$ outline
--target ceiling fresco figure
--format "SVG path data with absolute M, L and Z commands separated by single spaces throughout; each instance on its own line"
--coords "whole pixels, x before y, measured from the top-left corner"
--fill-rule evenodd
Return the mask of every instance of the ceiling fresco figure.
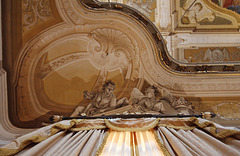
M 154 85 L 148 87 L 145 91 L 145 95 L 140 91 L 136 88 L 133 89 L 131 96 L 131 101 L 134 108 L 133 108 L 132 112 L 148 113 L 157 114 L 172 115 L 181 114 L 188 115 L 193 114 L 191 103 L 186 100 L 182 97 L 178 99 L 170 94 L 167 90 L 163 89 L 162 92 L 162 96 L 163 97 L 159 96 L 159 89 Z
M 172 108 L 169 103 L 165 100 L 160 100 L 158 96 L 157 96 L 159 92 L 158 93 L 157 87 L 153 85 L 154 86 L 149 86 L 145 91 L 145 95 L 143 95 L 136 87 L 133 91 L 131 97 L 132 95 L 132 102 L 134 107 L 134 111 L 141 112 L 141 113 L 143 112 L 157 114 L 177 114 L 177 111 Z
M 122 98 L 117 100 L 117 99 L 113 92 L 115 89 L 115 83 L 111 81 L 107 81 L 103 84 L 101 92 L 95 93 L 91 92 L 89 93 L 88 91 L 84 91 L 84 98 L 92 101 L 85 107 L 83 106 L 78 106 L 71 115 L 71 117 L 75 117 L 81 115 L 83 113 L 87 115 L 93 115 L 105 112 L 117 108 L 127 105 L 129 103 L 127 99 L 128 98 Z
M 223 4 L 223 7 L 236 12 L 240 14 L 240 0 L 225 0 Z
M 161 155 L 190 155 L 240 155 L 240 122 L 240 93 L 240 55 L 240 19 L 239 12 L 240 0 L 112 0 L 2 0 L 2 39 L 2 51 L 0 57 L 0 119 L 0 155 L 130 155 Z M 198 146 L 201 142 L 205 146 Z M 214 119 L 209 118 L 216 115 Z
M 148 4 L 147 0 L 128 0 L 124 1 L 118 0 L 118 2 L 129 5 L 130 2 L 139 2 L 139 6 L 148 9 L 155 15 L 153 20 L 134 9 L 125 5 L 118 4 L 110 6 L 103 3 L 89 4 L 96 1 L 68 0 L 51 1 L 47 0 L 16 1 L 19 7 L 15 14 L 11 14 L 11 19 L 19 19 L 15 22 L 4 20 L 8 24 L 4 28 L 4 37 L 13 36 L 6 33 L 20 32 L 15 42 L 10 37 L 4 47 L 4 68 L 8 74 L 5 84 L 8 90 L 4 91 L 5 102 L 4 107 L 8 109 L 4 113 L 10 117 L 9 123 L 21 128 L 35 128 L 40 127 L 43 121 L 47 121 L 49 117 L 55 114 L 60 114 L 64 116 L 77 116 L 83 113 L 93 116 L 101 114 L 109 115 L 119 113 L 127 112 L 135 106 L 139 108 L 143 113 L 152 111 L 158 113 L 167 114 L 170 109 L 175 113 L 183 113 L 185 108 L 187 114 L 191 105 L 181 108 L 187 104 L 186 99 L 190 100 L 196 111 L 210 110 L 216 104 L 229 102 L 239 103 L 240 77 L 239 79 L 240 66 L 231 61 L 239 61 L 239 33 L 240 15 L 222 7 L 230 1 L 224 0 L 179 0 L 164 1 L 150 0 Z M 161 88 L 165 88 L 177 98 L 173 101 L 166 100 L 164 94 L 154 95 L 150 89 L 145 94 L 145 87 L 154 84 Z M 134 88 L 141 93 L 138 99 L 139 103 L 132 102 L 130 96 Z M 111 86 L 107 94 L 102 86 L 107 79 L 113 81 L 116 85 Z M 8 0 L 4 0 L 5 15 L 9 15 L 7 7 L 16 8 Z M 168 54 L 168 50 L 176 60 L 190 60 L 192 63 L 173 61 Z M 31 15 L 39 20 L 32 25 L 27 21 Z M 38 12 L 46 10 L 45 18 L 40 18 Z M 234 0 L 227 7 L 234 5 L 239 5 L 239 1 Z M 184 15 L 185 22 L 181 23 L 180 19 Z M 84 3 L 88 3 L 90 8 L 85 8 Z M 101 4 L 101 8 L 94 8 L 97 4 Z M 201 63 L 212 64 L 208 66 L 202 66 Z M 39 9 L 40 2 L 45 3 Z M 122 105 L 125 101 L 127 106 Z M 227 66 L 223 64 L 227 61 Z M 13 26 L 14 31 L 10 30 Z M 22 26 L 23 30 L 19 31 Z
M 109 80 L 104 83 L 102 87 L 102 90 L 96 93 L 92 92 L 84 91 L 84 99 L 92 101 L 85 107 L 83 106 L 77 106 L 73 112 L 70 117 L 85 116 L 85 115 L 90 116 L 99 115 L 108 112 L 111 114 L 111 110 L 118 113 L 147 113 L 158 114 L 173 115 L 180 114 L 189 115 L 193 113 L 191 103 L 187 101 L 182 97 L 178 99 L 170 94 L 167 90 L 163 90 L 163 97 L 159 96 L 159 89 L 155 85 L 151 85 L 147 87 L 144 94 L 136 88 L 134 88 L 131 94 L 130 101 L 126 97 L 117 99 L 113 92 L 115 89 L 115 83 Z M 125 106 L 128 106 L 128 110 L 123 112 L 121 109 L 117 109 Z

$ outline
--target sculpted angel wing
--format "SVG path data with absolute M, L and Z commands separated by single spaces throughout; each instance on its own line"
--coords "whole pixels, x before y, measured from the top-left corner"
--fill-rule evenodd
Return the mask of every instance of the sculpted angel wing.
M 135 87 L 131 93 L 130 100 L 132 103 L 133 104 L 137 103 L 138 101 L 144 97 L 146 96 L 138 89 L 136 88 Z
M 172 102 L 173 102 L 175 98 L 167 89 L 163 88 L 162 87 L 162 91 L 161 95 L 162 93 L 162 98 L 166 100 L 171 103 Z

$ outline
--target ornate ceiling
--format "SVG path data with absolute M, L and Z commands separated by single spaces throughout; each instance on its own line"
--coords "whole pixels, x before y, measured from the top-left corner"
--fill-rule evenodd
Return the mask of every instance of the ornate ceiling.
M 2 11 L 14 20 L 10 20 L 6 15 L 3 35 L 7 38 L 4 42 L 4 68 L 8 74 L 8 88 L 10 121 L 16 126 L 24 128 L 39 127 L 43 121 L 47 121 L 52 114 L 60 114 L 69 116 L 77 105 L 87 106 L 87 102 L 83 98 L 83 91 L 98 91 L 105 80 L 113 80 L 116 84 L 115 94 L 118 98 L 123 97 L 129 98 L 131 91 L 135 88 L 143 90 L 145 86 L 154 84 L 161 88 L 167 89 L 175 96 L 188 98 L 193 104 L 197 111 L 211 111 L 220 104 L 219 109 L 230 102 L 237 106 L 240 88 L 239 67 L 237 63 L 225 64 L 187 64 L 190 57 L 194 60 L 193 53 L 197 53 L 196 49 L 209 52 L 204 57 L 214 62 L 216 58 L 210 56 L 224 53 L 227 60 L 227 51 L 233 54 L 239 45 L 237 38 L 239 27 L 238 14 L 216 6 L 205 0 L 197 0 L 207 12 L 201 13 L 201 17 L 195 17 L 189 13 L 180 18 L 188 6 L 193 1 L 172 1 L 172 3 L 164 1 L 151 1 L 150 6 L 142 10 L 149 19 L 129 7 L 118 4 L 98 4 L 91 1 L 65 0 L 35 0 L 11 1 L 19 4 L 17 5 L 5 0 L 3 4 L 7 7 Z M 216 18 L 226 18 L 226 25 L 222 26 L 216 25 Z M 220 38 L 226 38 L 223 29 L 228 33 L 230 40 L 224 42 L 224 47 L 217 47 L 224 41 Z M 123 1 L 135 7 L 144 8 L 144 3 L 137 5 L 132 1 Z M 182 56 L 187 62 L 180 62 Z M 216 35 L 216 30 L 222 32 Z M 228 44 L 232 46 L 223 49 Z M 229 34 L 232 30 L 235 34 Z M 205 33 L 211 31 L 211 35 Z M 171 54 L 169 56 L 167 47 Z M 150 20 L 156 24 L 154 26 Z M 224 9 L 223 13 L 219 10 Z M 168 10 L 163 12 L 164 8 Z

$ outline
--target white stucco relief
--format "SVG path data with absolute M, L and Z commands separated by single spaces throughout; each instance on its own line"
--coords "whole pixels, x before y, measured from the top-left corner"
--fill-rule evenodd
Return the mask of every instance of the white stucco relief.
M 92 56 L 90 58 L 99 66 L 103 68 L 107 71 L 108 70 L 112 70 L 120 67 L 121 71 L 133 72 L 130 78 L 130 73 L 127 73 L 127 79 L 134 79 L 138 78 L 139 62 L 139 50 L 137 41 L 132 37 L 127 37 L 131 35 L 128 34 L 128 35 L 119 30 L 114 29 L 110 28 L 104 28 L 102 29 L 96 29 L 92 31 L 89 35 L 91 39 L 91 44 L 89 44 L 89 52 Z M 134 70 L 131 70 L 133 66 Z
M 226 76 L 222 75 L 213 75 L 209 76 L 203 75 L 199 76 L 193 75 L 182 75 L 167 71 L 160 65 L 156 57 L 155 50 L 150 38 L 142 28 L 128 17 L 117 13 L 101 13 L 87 12 L 81 8 L 76 0 L 56 0 L 58 10 L 64 21 L 64 22 L 48 29 L 33 39 L 22 49 L 21 53 L 22 55 L 29 54 L 28 59 L 32 56 L 35 60 L 34 54 L 38 53 L 40 49 L 46 46 L 53 41 L 73 33 L 92 33 L 97 29 L 101 30 L 104 28 L 109 28 L 111 23 L 111 29 L 117 32 L 119 31 L 129 37 L 129 42 L 130 49 L 124 49 L 126 55 L 132 56 L 125 60 L 133 60 L 140 64 L 136 67 L 140 67 L 138 77 L 147 79 L 150 83 L 159 85 L 161 87 L 166 88 L 176 95 L 197 97 L 199 96 L 203 97 L 218 96 L 239 96 L 240 86 L 240 80 L 239 76 L 230 75 Z M 174 48 L 191 47 L 192 45 L 199 46 L 203 44 L 219 45 L 224 44 L 226 45 L 239 44 L 240 47 L 240 42 L 237 35 L 231 34 L 228 35 L 228 40 L 225 39 L 226 35 L 201 35 L 197 34 L 192 36 L 189 34 L 178 34 L 175 38 L 171 37 L 172 41 L 167 43 Z M 0 74 L 1 82 L 5 87 L 0 87 L 5 91 L 1 95 L 3 101 L 2 109 L 6 114 L 0 113 L 7 118 L 7 106 L 5 89 L 6 89 L 6 73 L 2 69 Z M 14 127 L 8 126 L 9 131 L 19 131 Z M 93 23 L 96 16 L 98 19 L 99 24 Z M 167 22 L 160 25 L 163 27 L 167 27 L 168 23 Z M 35 108 L 38 110 L 47 111 L 42 108 Z M 169 3 L 165 4 L 161 3 L 163 7 L 167 7 L 163 5 L 170 5 Z M 5 124 L 10 123 L 8 118 Z M 6 134 L 9 136 L 14 137 L 14 135 Z M 175 45 L 171 43 L 176 41 Z M 111 54 L 111 50 L 108 54 Z
M 196 0 L 188 0 L 183 4 L 183 8 L 181 8 L 185 11 L 183 12 L 187 11 L 185 15 L 185 17 L 187 17 L 188 18 L 190 23 L 197 23 L 204 19 L 208 19 L 209 21 L 213 21 L 215 19 L 214 12 L 208 8 L 207 7 L 205 3 L 204 3 L 200 0 L 194 1 Z M 189 11 L 186 10 L 189 9 Z
M 213 90 L 218 92 L 213 93 L 221 95 L 225 92 L 226 94 L 231 93 L 231 95 L 240 95 L 236 92 L 240 90 L 240 84 L 239 86 L 240 78 L 237 76 L 232 76 L 214 75 L 208 76 L 200 75 L 202 76 L 188 75 L 181 75 L 172 73 L 165 70 L 158 64 L 156 58 L 154 48 L 150 42 L 148 45 L 146 44 L 147 50 L 151 51 L 146 51 L 146 55 L 144 51 L 140 51 L 140 57 L 142 61 L 142 65 L 145 71 L 148 75 L 143 77 L 149 77 L 152 83 L 158 83 L 162 86 L 172 89 L 176 93 L 182 94 L 184 91 L 186 95 L 197 96 L 199 95 L 204 96 L 211 96 Z M 228 38 L 233 37 L 232 40 L 224 40 L 225 35 L 213 35 L 211 36 L 203 34 L 201 35 L 197 34 L 192 36 L 185 34 L 179 34 L 174 38 L 181 41 L 177 43 L 179 49 L 182 46 L 189 46 L 194 44 L 199 46 L 203 43 L 215 44 L 219 45 L 223 43 L 228 44 L 236 43 L 239 44 L 240 42 L 235 39 L 239 36 L 230 34 Z M 134 21 L 130 21 L 125 19 L 126 17 L 119 14 L 113 13 L 115 15 L 115 19 L 121 20 L 128 24 L 135 29 L 139 29 L 139 27 Z M 106 20 L 111 20 L 114 24 L 114 21 L 111 17 L 111 13 L 105 13 L 105 17 L 101 17 L 98 13 L 99 19 Z M 150 41 L 147 35 L 140 29 L 138 35 L 142 37 L 141 40 L 146 40 L 146 42 Z M 91 12 L 84 16 L 85 20 L 92 19 L 94 13 Z M 81 8 L 78 7 L 77 14 L 82 14 Z M 68 2 L 76 4 L 76 0 L 72 0 Z M 221 88 L 224 88 L 225 91 L 223 92 Z

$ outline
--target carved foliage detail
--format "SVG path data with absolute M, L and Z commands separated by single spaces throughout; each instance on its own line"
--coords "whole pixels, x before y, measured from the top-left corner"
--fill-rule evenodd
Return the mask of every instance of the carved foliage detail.
M 79 61 L 80 59 L 88 57 L 88 54 L 80 53 L 74 53 L 72 54 L 68 54 L 61 57 L 60 57 L 48 62 L 48 63 L 42 65 L 41 68 L 41 77 L 42 79 L 46 76 L 51 72 L 58 69 L 59 68 L 60 68 L 76 61 Z M 40 59 L 45 60 L 46 54 Z
M 23 12 L 22 13 L 23 25 L 24 31 L 32 29 L 33 27 L 42 21 L 46 21 L 48 18 L 52 16 L 52 13 L 50 7 L 49 0 L 23 0 L 22 3 Z

